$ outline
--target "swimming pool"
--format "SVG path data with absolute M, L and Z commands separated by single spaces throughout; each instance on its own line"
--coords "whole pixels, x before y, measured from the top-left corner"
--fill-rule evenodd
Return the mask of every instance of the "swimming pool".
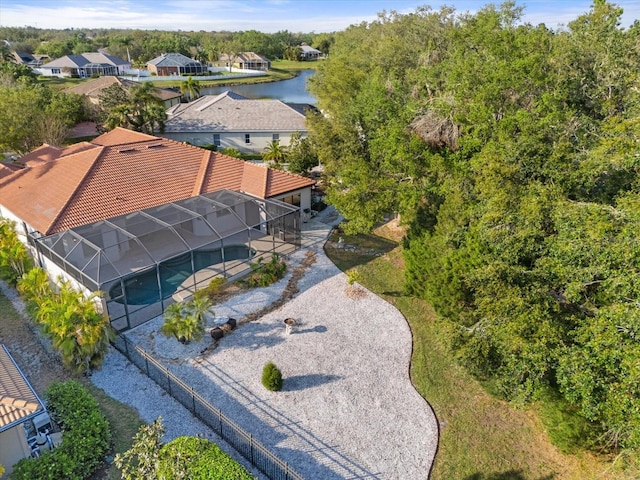
M 189 252 L 162 262 L 158 265 L 160 281 L 160 289 L 158 283 L 158 277 L 155 269 L 145 271 L 126 278 L 120 283 L 115 284 L 109 291 L 109 298 L 119 303 L 134 305 L 144 305 L 151 304 L 172 296 L 183 282 L 195 272 L 223 262 L 223 248 L 224 248 L 224 261 L 243 260 L 248 260 L 256 254 L 255 250 L 243 245 L 231 245 L 221 248 L 210 250 L 197 250 Z M 192 270 L 191 253 L 193 253 L 194 270 Z M 124 296 L 123 294 L 122 283 L 124 286 Z

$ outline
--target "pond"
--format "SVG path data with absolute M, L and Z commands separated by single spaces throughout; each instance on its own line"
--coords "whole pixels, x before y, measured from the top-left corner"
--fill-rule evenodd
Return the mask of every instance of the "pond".
M 306 89 L 306 81 L 316 72 L 313 70 L 302 70 L 299 75 L 291 79 L 267 83 L 214 87 L 204 87 L 200 89 L 200 95 L 216 95 L 228 90 L 251 99 L 277 99 L 287 103 L 299 103 L 316 104 L 316 99 Z

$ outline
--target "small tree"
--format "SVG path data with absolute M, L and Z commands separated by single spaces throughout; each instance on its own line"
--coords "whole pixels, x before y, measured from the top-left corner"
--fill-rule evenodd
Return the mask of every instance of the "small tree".
M 166 308 L 164 316 L 165 321 L 160 330 L 164 334 L 168 337 L 173 336 L 180 342 L 186 343 L 192 340 L 202 340 L 204 333 L 204 324 L 205 316 L 209 309 L 213 304 L 212 300 L 207 296 L 197 295 L 191 301 L 179 303 L 175 303 Z
M 136 434 L 131 448 L 123 454 L 116 454 L 114 462 L 121 471 L 121 479 L 126 480 L 151 479 L 156 477 L 156 472 L 159 462 L 160 451 L 162 446 L 161 439 L 164 433 L 164 427 L 162 424 L 162 418 L 158 417 L 151 425 L 143 425 Z
M 287 151 L 286 147 L 280 145 L 279 140 L 274 140 L 269 143 L 262 154 L 262 159 L 267 162 L 272 162 L 276 165 L 280 165 L 286 161 L 287 157 Z
M 271 391 L 279 391 L 282 389 L 283 383 L 282 373 L 274 363 L 270 361 L 263 367 L 262 378 L 262 383 L 265 388 Z
M 187 99 L 189 101 L 196 99 L 200 96 L 200 85 L 197 80 L 193 80 L 192 76 L 188 76 L 187 80 L 182 81 L 180 87 L 180 91 Z

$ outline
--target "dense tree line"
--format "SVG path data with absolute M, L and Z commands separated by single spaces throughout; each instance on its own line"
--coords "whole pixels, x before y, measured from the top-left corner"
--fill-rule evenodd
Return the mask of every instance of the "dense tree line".
M 150 60 L 164 53 L 173 52 L 180 53 L 203 62 L 213 62 L 223 53 L 236 53 L 244 51 L 253 51 L 272 59 L 285 58 L 285 54 L 303 43 L 311 45 L 328 54 L 333 40 L 333 35 L 325 33 L 293 33 L 285 30 L 270 34 L 251 30 L 235 32 L 204 32 L 116 29 L 68 29 L 62 30 L 40 29 L 32 27 L 0 27 L 0 40 L 6 40 L 12 43 L 11 48 L 15 50 L 48 55 L 52 58 L 58 58 L 65 55 L 93 52 L 106 47 L 110 53 L 120 58 L 129 59 L 136 65 L 144 65 Z
M 370 23 L 354 26 L 336 34 L 330 58 L 321 64 L 310 88 L 324 114 L 310 117 L 311 137 L 329 179 L 328 199 L 347 217 L 346 232 L 368 231 L 390 211 L 399 212 L 408 229 L 404 244 L 408 290 L 429 301 L 450 326 L 450 343 L 463 364 L 507 399 L 521 402 L 536 399 L 548 392 L 558 392 L 589 428 L 584 446 L 636 449 L 640 446 L 640 164 L 640 21 L 626 29 L 620 27 L 621 9 L 603 0 L 595 0 L 590 10 L 557 31 L 520 22 L 522 10 L 513 1 L 462 15 L 447 7 L 435 11 L 425 7 L 405 15 L 391 12 Z

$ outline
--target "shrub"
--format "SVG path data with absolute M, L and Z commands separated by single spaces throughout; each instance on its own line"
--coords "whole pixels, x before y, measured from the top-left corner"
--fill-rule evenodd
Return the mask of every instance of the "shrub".
M 163 446 L 160 452 L 160 459 L 156 473 L 156 478 L 165 478 L 170 479 L 187 478 L 193 480 L 248 480 L 254 478 L 247 470 L 222 450 L 215 444 L 205 439 L 193 437 L 179 437 Z
M 181 342 L 188 342 L 192 340 L 201 340 L 204 335 L 204 327 L 205 315 L 213 303 L 207 296 L 194 296 L 193 300 L 181 303 L 174 303 L 167 308 L 164 315 L 165 321 L 160 329 L 162 333 L 169 337 L 173 336 Z
M 262 383 L 265 388 L 271 391 L 281 391 L 283 384 L 282 373 L 273 362 L 269 362 L 263 367 L 262 378 Z
M 18 280 L 25 273 L 33 267 L 33 261 L 26 246 L 20 240 L 14 228 L 16 223 L 5 219 L 0 219 L 0 277 L 7 281 L 10 285 L 15 286 Z
M 198 290 L 194 293 L 194 298 L 204 297 L 209 299 L 213 301 L 218 297 L 224 288 L 227 284 L 226 278 L 222 277 L 217 277 L 212 279 L 208 286 L 205 288 Z
M 24 459 L 17 463 L 12 478 L 16 480 L 58 480 L 64 478 L 83 479 L 90 478 L 101 465 L 111 443 L 111 434 L 109 426 L 96 401 L 80 383 L 73 380 L 61 383 L 53 383 L 45 392 L 49 412 L 53 420 L 63 429 L 62 445 L 49 453 L 45 452 L 42 456 L 36 459 Z
M 247 286 L 252 288 L 269 286 L 284 277 L 286 270 L 286 263 L 279 259 L 278 255 L 274 254 L 268 263 L 264 264 L 262 259 L 251 265 L 253 271 L 247 278 L 245 282 Z

